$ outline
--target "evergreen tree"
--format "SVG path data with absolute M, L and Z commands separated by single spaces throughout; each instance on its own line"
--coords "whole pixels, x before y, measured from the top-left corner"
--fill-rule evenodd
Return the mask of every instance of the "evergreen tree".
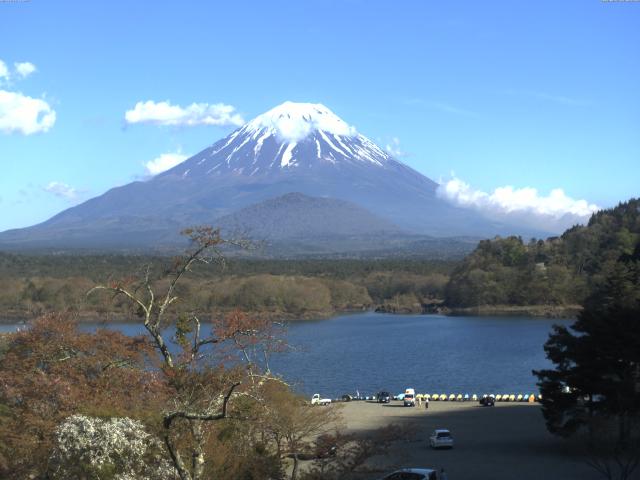
M 577 320 L 570 328 L 556 326 L 545 346 L 546 355 L 556 365 L 554 370 L 533 371 L 538 378 L 542 396 L 543 411 L 549 431 L 566 437 L 582 430 L 593 433 L 594 425 L 602 425 L 603 421 L 616 430 L 616 449 L 626 449 L 637 433 L 637 427 L 640 416 L 640 242 L 632 255 L 622 255 L 608 274 L 606 280 L 585 301 L 584 308 Z
M 604 280 L 586 300 L 577 321 L 569 328 L 556 326 L 545 346 L 546 355 L 556 365 L 554 370 L 533 371 L 538 377 L 542 396 L 543 412 L 549 431 L 562 436 L 578 435 L 587 438 L 588 453 L 586 462 L 607 479 L 629 480 L 640 463 L 640 241 L 631 255 L 624 252 L 608 270 Z

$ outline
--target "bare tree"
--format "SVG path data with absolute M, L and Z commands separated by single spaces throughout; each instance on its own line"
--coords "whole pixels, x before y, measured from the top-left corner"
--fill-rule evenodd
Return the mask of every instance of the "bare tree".
M 328 454 L 316 444 L 318 438 L 331 432 L 336 431 L 342 426 L 341 405 L 335 404 L 328 407 L 313 406 L 302 397 L 292 393 L 286 385 L 272 383 L 264 390 L 267 398 L 268 409 L 261 420 L 266 435 L 273 443 L 279 458 L 290 458 L 294 461 L 290 479 L 297 480 L 300 459 L 313 459 Z
M 150 267 L 141 280 L 113 282 L 107 285 L 99 285 L 90 290 L 89 294 L 101 290 L 113 293 L 114 297 L 125 297 L 138 310 L 143 319 L 143 324 L 159 355 L 159 370 L 165 379 L 171 404 L 162 414 L 163 440 L 181 480 L 199 480 L 205 477 L 207 437 L 212 423 L 230 417 L 233 400 L 242 397 L 255 402 L 261 402 L 260 388 L 270 381 L 278 381 L 270 372 L 268 361 L 269 354 L 281 348 L 282 344 L 272 323 L 265 320 L 250 318 L 238 312 L 221 319 L 213 319 L 211 331 L 203 332 L 203 323 L 196 313 L 180 314 L 176 320 L 172 307 L 179 299 L 176 289 L 181 279 L 198 263 L 225 262 L 221 249 L 226 245 L 247 246 L 247 241 L 231 241 L 222 238 L 219 230 L 208 227 L 198 227 L 182 232 L 190 239 L 192 247 L 183 257 L 177 258 L 164 275 L 168 282 L 160 293 L 152 281 Z M 171 336 L 166 327 L 175 322 L 175 337 Z M 214 356 L 214 351 L 226 353 L 224 360 Z M 173 338 L 179 349 L 172 349 L 169 344 Z

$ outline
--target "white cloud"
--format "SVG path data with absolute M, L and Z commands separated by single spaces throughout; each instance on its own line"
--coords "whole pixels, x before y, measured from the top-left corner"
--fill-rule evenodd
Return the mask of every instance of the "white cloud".
M 0 90 L 0 131 L 7 133 L 21 133 L 25 135 L 48 131 L 54 124 L 56 120 L 56 113 L 46 101 L 24 95 L 18 92 L 12 92 L 4 90 Z
M 163 172 L 177 165 L 187 159 L 190 156 L 183 154 L 179 149 L 177 152 L 171 153 L 165 153 L 160 155 L 154 159 L 144 164 L 148 174 L 153 176 Z
M 9 75 L 9 71 L 5 63 L 1 59 L 0 62 L 0 79 L 8 79 Z
M 462 207 L 474 208 L 494 218 L 505 218 L 549 231 L 561 231 L 576 223 L 581 223 L 587 220 L 592 214 L 601 208 L 584 200 L 577 200 L 570 197 L 560 188 L 553 189 L 548 195 L 541 195 L 537 189 L 531 187 L 517 188 L 510 186 L 499 187 L 490 193 L 475 189 L 460 179 L 454 177 L 438 187 L 438 196 Z
M 52 181 L 47 186 L 43 187 L 43 190 L 56 196 L 68 200 L 75 200 L 78 196 L 78 191 L 74 188 L 62 182 Z
M 402 151 L 400 147 L 400 142 L 397 137 L 393 137 L 391 141 L 386 145 L 385 150 L 391 155 L 397 158 L 401 157 L 406 156 L 406 152 Z
M 25 78 L 33 73 L 37 70 L 35 64 L 28 62 L 15 62 L 14 67 L 16 72 L 20 77 Z
M 168 101 L 156 102 L 151 100 L 136 103 L 135 107 L 125 113 L 125 119 L 128 124 L 145 123 L 167 126 L 189 126 L 204 125 L 227 126 L 240 126 L 245 122 L 233 106 L 224 104 L 193 103 L 185 107 L 173 105 Z

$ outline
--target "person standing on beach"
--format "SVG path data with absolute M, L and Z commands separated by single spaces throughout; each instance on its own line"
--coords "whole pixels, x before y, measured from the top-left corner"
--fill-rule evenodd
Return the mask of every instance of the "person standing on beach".
M 423 395 L 419 394 L 415 396 L 417 397 L 416 398 L 418 403 L 418 404 L 419 409 L 422 405 L 422 396 Z
M 429 397 L 427 397 L 429 396 L 425 397 L 425 409 L 428 409 L 429 407 Z

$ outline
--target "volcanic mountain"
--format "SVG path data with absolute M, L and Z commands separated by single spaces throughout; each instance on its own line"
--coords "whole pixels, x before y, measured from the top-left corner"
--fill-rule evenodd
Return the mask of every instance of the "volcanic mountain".
M 216 224 L 216 220 L 245 208 L 293 192 L 322 199 L 333 199 L 349 203 L 333 203 L 332 209 L 357 208 L 369 211 L 358 224 L 360 234 L 380 231 L 383 224 L 407 232 L 435 237 L 458 236 L 490 236 L 508 231 L 501 225 L 493 223 L 475 212 L 450 205 L 436 196 L 437 184 L 390 155 L 321 104 L 287 102 L 255 118 L 229 135 L 178 165 L 146 181 L 138 181 L 112 189 L 104 194 L 62 212 L 41 224 L 0 234 L 0 247 L 119 248 L 157 247 L 174 243 L 179 229 L 196 224 Z M 299 225 L 290 225 L 283 229 L 302 233 L 299 204 L 298 213 L 284 217 Z M 263 216 L 270 203 L 253 210 Z M 327 222 L 327 235 L 331 234 L 331 223 Z

